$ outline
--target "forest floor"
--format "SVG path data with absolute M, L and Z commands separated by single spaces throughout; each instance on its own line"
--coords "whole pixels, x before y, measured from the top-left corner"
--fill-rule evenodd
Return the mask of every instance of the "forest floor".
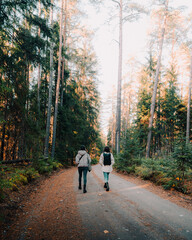
M 88 174 L 88 192 L 84 195 L 77 187 L 77 169 L 73 167 L 69 169 L 60 170 L 49 177 L 44 177 L 37 181 L 12 194 L 9 201 L 0 205 L 1 210 L 5 216 L 5 220 L 1 227 L 1 233 L 0 238 L 3 240 L 24 240 L 29 239 L 36 240 L 91 239 L 192 239 L 192 197 L 175 191 L 165 191 L 161 186 L 157 186 L 148 181 L 144 181 L 135 177 L 114 172 L 110 177 L 111 191 L 105 192 L 103 188 L 103 178 L 99 165 L 93 167 L 93 171 Z M 179 226 L 181 217 L 183 225 Z M 187 223 L 191 224 L 191 229 Z M 157 225 L 161 225 L 157 230 Z M 170 220 L 167 214 L 171 216 Z M 165 219 L 169 220 L 168 224 Z
M 26 186 L 18 192 L 13 193 L 10 201 L 2 206 L 4 209 L 4 214 L 6 214 L 6 218 L 1 230 L 0 239 L 14 240 L 18 239 L 22 240 L 27 239 L 41 240 L 58 239 L 84 239 L 81 229 L 82 228 L 79 214 L 77 210 L 76 198 L 73 186 L 74 182 L 73 177 L 77 169 L 75 168 L 68 169 L 65 169 L 55 173 L 49 177 L 43 177 L 31 185 Z

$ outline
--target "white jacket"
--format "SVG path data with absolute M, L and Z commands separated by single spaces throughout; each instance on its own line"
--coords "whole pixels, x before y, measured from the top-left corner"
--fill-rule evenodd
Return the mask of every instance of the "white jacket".
M 104 158 L 103 153 L 102 153 L 100 157 L 100 158 L 99 162 L 102 167 L 102 171 L 105 172 L 112 172 L 113 168 L 112 167 L 115 162 L 114 159 L 112 152 L 111 154 L 110 152 L 111 156 L 111 165 L 103 165 Z M 107 153 L 106 151 L 105 153 Z
M 84 150 L 79 150 L 77 155 L 76 156 L 76 164 L 78 164 L 78 167 L 88 167 L 89 163 L 91 163 L 91 159 L 88 153 Z M 83 156 L 82 158 L 80 157 Z

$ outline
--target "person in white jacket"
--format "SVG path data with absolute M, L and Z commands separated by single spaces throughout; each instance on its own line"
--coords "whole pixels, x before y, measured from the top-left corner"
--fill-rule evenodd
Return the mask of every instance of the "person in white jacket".
M 79 150 L 77 155 L 76 156 L 76 164 L 78 164 L 79 180 L 79 189 L 82 189 L 81 185 L 82 175 L 83 174 L 84 185 L 83 188 L 83 193 L 86 193 L 87 192 L 86 188 L 87 180 L 87 176 L 88 166 L 91 162 L 91 160 L 90 155 L 86 152 L 85 147 L 86 146 L 82 145 L 80 150 Z
M 102 167 L 102 170 L 104 175 L 104 179 L 105 185 L 104 183 L 104 188 L 106 188 L 106 191 L 109 191 L 109 177 L 110 171 L 111 173 L 113 169 L 112 167 L 114 163 L 115 163 L 114 158 L 112 153 L 110 153 L 110 150 L 108 146 L 107 145 L 104 149 L 104 152 L 101 154 L 99 162 Z

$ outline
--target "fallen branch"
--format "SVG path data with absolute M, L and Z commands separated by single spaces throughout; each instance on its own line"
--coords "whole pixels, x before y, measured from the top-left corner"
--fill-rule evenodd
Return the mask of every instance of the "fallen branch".
M 16 159 L 18 160 L 13 160 L 3 161 L 0 163 L 5 164 L 9 164 L 20 163 L 27 162 L 31 162 L 34 160 L 30 159 Z

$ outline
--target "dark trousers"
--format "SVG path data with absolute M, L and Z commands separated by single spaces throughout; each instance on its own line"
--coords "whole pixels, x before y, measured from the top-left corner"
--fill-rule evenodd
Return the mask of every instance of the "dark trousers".
M 87 175 L 88 167 L 78 167 L 79 177 L 79 185 L 81 185 L 82 173 L 83 175 L 84 185 L 86 185 L 87 181 Z

